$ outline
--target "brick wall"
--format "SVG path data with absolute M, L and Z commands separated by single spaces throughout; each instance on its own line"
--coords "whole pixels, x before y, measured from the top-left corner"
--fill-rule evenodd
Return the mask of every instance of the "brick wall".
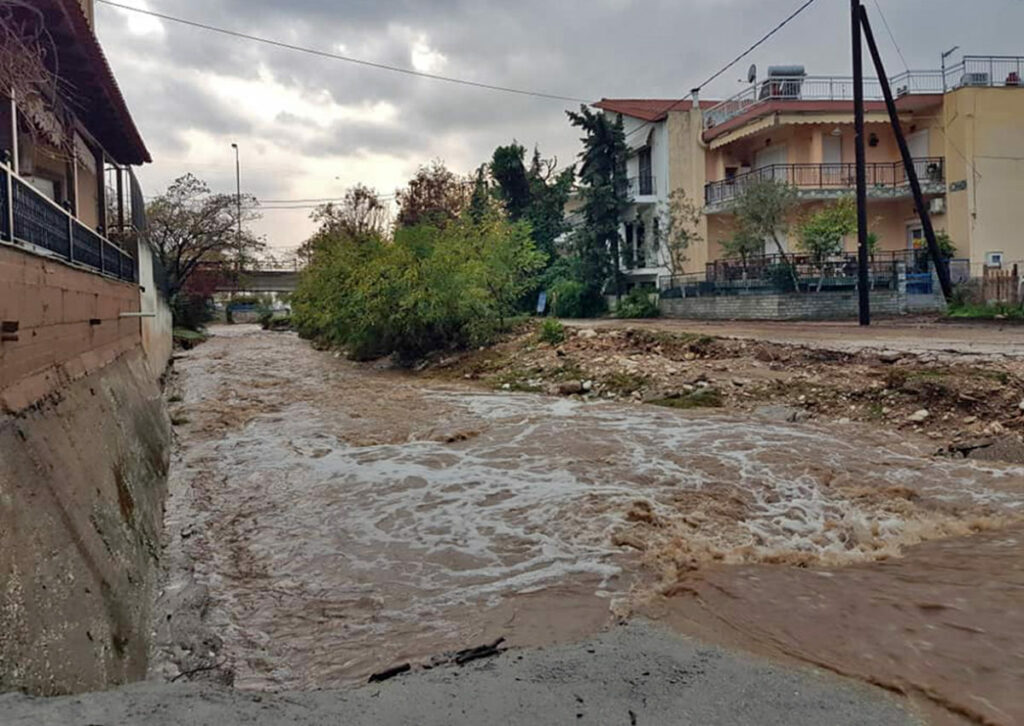
M 660 303 L 662 314 L 668 317 L 719 320 L 737 319 L 768 320 L 856 319 L 858 312 L 858 295 L 854 292 L 821 292 L 823 293 L 741 295 L 662 299 Z M 940 295 L 908 295 L 895 291 L 885 290 L 871 293 L 870 306 L 873 315 L 895 316 L 913 312 L 939 311 L 945 308 Z
M 140 302 L 138 286 L 111 280 L 58 261 L 32 254 L 7 245 L 0 245 L 0 321 L 17 324 L 17 332 L 3 334 L 17 339 L 0 341 L 0 409 L 18 411 L 53 392 L 69 381 L 101 368 L 142 343 L 139 318 L 118 318 L 121 312 L 138 312 Z

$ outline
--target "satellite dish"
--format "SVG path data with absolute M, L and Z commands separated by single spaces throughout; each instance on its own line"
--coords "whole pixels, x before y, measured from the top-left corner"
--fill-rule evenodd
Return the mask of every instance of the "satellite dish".
M 751 65 L 748 71 L 747 80 L 750 83 L 755 83 L 757 75 L 757 69 L 756 64 L 751 64 Z

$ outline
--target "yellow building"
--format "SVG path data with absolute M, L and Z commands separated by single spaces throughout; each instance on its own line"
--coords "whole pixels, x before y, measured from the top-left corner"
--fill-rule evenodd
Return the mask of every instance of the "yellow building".
M 799 201 L 797 218 L 838 197 L 855 194 L 852 82 L 849 78 L 807 76 L 799 66 L 769 68 L 768 77 L 720 103 L 688 101 L 670 107 L 657 101 L 604 99 L 595 106 L 623 118 L 633 166 L 661 170 L 657 200 L 634 199 L 664 208 L 670 192 L 680 188 L 705 202 L 700 245 L 689 251 L 685 273 L 702 273 L 707 263 L 722 257 L 721 243 L 733 233 L 732 201 L 754 180 L 772 179 L 795 186 Z M 941 71 L 911 71 L 890 79 L 901 122 L 936 230 L 946 230 L 956 247 L 959 274 L 979 274 L 982 265 L 1024 263 L 1024 239 L 1016 215 L 1024 195 L 1024 58 L 966 56 L 958 66 Z M 878 81 L 866 78 L 866 148 L 870 227 L 883 251 L 911 250 L 923 243 L 920 224 Z M 645 275 L 632 274 L 637 282 L 657 281 L 664 287 L 671 272 L 664 264 L 664 250 L 647 249 Z M 782 242 L 789 252 L 796 248 L 794 233 Z M 852 235 L 845 243 L 851 252 L 857 242 Z

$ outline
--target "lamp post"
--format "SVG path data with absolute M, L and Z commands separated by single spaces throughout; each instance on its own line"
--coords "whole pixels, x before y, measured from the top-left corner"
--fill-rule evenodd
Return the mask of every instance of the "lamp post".
M 241 207 L 240 184 L 240 169 L 239 148 L 237 143 L 232 143 L 231 146 L 235 151 L 236 163 L 236 210 L 237 214 L 236 245 L 238 250 L 241 251 Z
M 941 55 L 941 68 L 943 88 L 943 93 L 947 92 L 946 73 L 946 59 L 959 49 L 959 45 L 952 48 Z

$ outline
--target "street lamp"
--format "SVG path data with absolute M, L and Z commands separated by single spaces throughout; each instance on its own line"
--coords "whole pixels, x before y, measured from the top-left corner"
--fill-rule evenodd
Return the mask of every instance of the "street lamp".
M 241 207 L 240 184 L 240 169 L 239 148 L 237 143 L 232 143 L 231 146 L 235 151 L 236 163 L 236 211 L 237 215 L 236 224 L 236 241 L 237 253 L 239 256 L 239 263 L 242 248 L 241 239 Z
M 959 45 L 952 48 L 941 55 L 941 68 L 943 87 L 943 93 L 947 92 L 946 75 L 946 59 L 959 49 Z

